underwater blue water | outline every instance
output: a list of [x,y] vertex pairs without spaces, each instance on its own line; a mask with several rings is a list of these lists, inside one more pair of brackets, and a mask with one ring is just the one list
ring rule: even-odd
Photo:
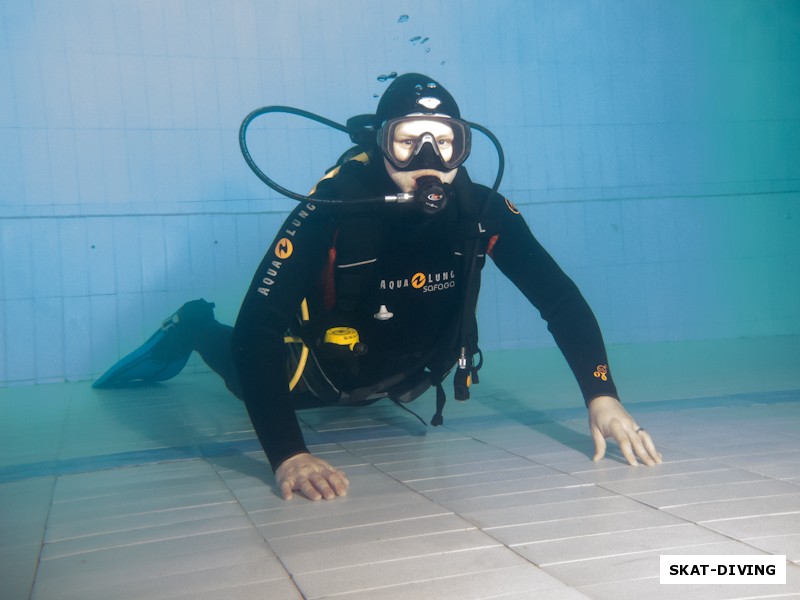
[[[267,188],[248,170],[238,150],[238,126],[252,109],[269,104],[293,105],[339,121],[374,110],[378,97],[397,73],[420,70],[440,80],[456,97],[466,118],[489,127],[502,141],[507,162],[501,190],[521,209],[538,237],[583,290],[612,344],[800,334],[800,8],[796,2],[700,1],[656,2],[533,1],[380,3],[371,1],[237,2],[40,1],[0,3],[0,383],[9,384],[88,379],[147,337],[163,318],[189,298],[204,297],[217,303],[220,320],[233,321],[244,289],[274,231],[293,204]],[[302,192],[349,146],[346,136],[294,117],[279,118],[254,128],[253,154],[286,186]],[[535,311],[491,266],[485,272],[480,306],[481,338],[487,348],[544,347],[553,343]],[[490,184],[497,165],[490,144],[479,138],[467,166],[474,179]]]

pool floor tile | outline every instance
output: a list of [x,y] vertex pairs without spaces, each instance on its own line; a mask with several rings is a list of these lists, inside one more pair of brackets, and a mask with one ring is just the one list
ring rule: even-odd
[[[604,460],[594,464],[584,409],[566,395],[550,408],[538,407],[523,381],[496,382],[479,388],[470,403],[448,406],[444,427],[430,428],[386,400],[361,409],[343,407],[300,411],[300,420],[312,451],[347,472],[352,484],[347,496],[331,501],[282,500],[244,409],[212,374],[193,371],[160,385],[97,391],[88,382],[2,389],[0,434],[0,596],[4,600],[133,599],[399,600],[429,598],[440,600],[674,600],[736,600],[800,596],[800,389],[771,390],[767,382],[738,394],[693,396],[687,389],[627,405],[654,437],[666,461],[654,468],[628,466],[612,442]],[[660,554],[761,554],[786,555],[789,578],[786,586],[661,586],[657,580]],[[416,404],[423,415],[433,402],[430,393]]]

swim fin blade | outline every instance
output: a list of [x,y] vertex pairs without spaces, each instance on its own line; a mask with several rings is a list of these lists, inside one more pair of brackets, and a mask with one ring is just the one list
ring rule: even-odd
[[192,352],[191,348],[181,349],[174,352],[164,352],[164,345],[171,345],[170,330],[159,329],[140,347],[121,359],[98,378],[93,384],[92,388],[99,388],[118,387],[136,381],[164,381],[177,375],[185,366]]

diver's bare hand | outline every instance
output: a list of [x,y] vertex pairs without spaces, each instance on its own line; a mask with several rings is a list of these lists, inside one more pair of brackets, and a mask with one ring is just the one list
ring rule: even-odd
[[275,472],[275,476],[282,495],[285,500],[293,498],[293,492],[298,492],[310,500],[332,499],[338,496],[345,496],[350,483],[344,472],[331,466],[328,462],[309,453],[302,453],[293,456],[284,461]]
[[638,465],[637,457],[646,465],[651,466],[662,462],[662,456],[658,452],[650,435],[638,425],[617,399],[610,396],[599,396],[589,401],[589,424],[591,433],[595,446],[594,461],[599,461],[605,455],[606,447],[606,438],[613,437],[619,446],[622,453],[631,465]]

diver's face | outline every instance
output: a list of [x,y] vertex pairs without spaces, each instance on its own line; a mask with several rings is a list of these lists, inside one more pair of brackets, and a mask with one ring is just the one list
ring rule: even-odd
[[417,180],[424,176],[433,176],[438,178],[443,183],[452,183],[457,173],[458,168],[445,172],[429,169],[424,169],[412,171],[398,171],[384,156],[384,163],[387,171],[390,177],[402,192],[411,193],[417,189]]
[[[414,151],[420,137],[428,133],[434,138],[430,141],[424,143],[435,143],[438,152],[443,160],[448,161],[452,157],[454,133],[451,127],[439,121],[421,119],[404,122],[396,127],[391,143],[391,152],[400,161],[407,161]],[[411,193],[417,189],[417,180],[424,176],[434,176],[438,178],[444,183],[452,183],[457,172],[457,168],[447,171],[441,171],[429,168],[409,171],[398,171],[384,156],[384,163],[390,177],[403,192]]]
[[421,137],[428,132],[434,137],[427,143],[434,143],[443,161],[447,162],[452,158],[454,135],[453,129],[443,122],[423,119],[412,119],[400,123],[394,130],[390,151],[399,162],[407,161],[410,157]]

